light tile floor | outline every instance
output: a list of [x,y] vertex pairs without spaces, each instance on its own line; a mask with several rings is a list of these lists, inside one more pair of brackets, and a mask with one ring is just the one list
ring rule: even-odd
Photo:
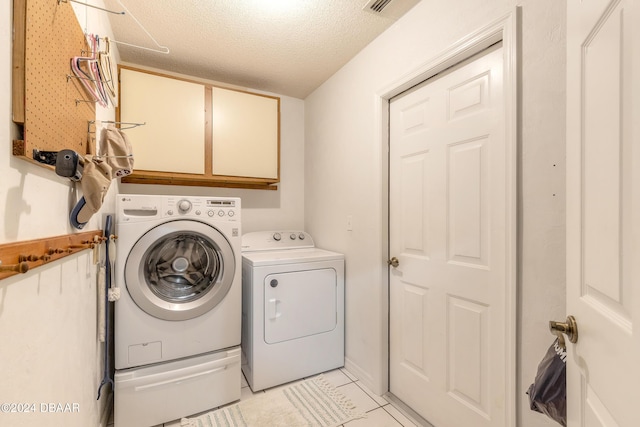
[[[344,368],[340,368],[323,374],[324,378],[335,386],[341,393],[352,401],[358,409],[366,414],[365,418],[353,420],[344,424],[343,427],[415,427],[419,426],[404,415],[384,397],[378,396],[371,392],[355,377]],[[249,399],[258,394],[264,393],[268,394],[273,391],[281,387],[291,385],[287,384],[282,386],[255,393],[250,389],[246,380],[243,375],[242,382],[241,397],[240,401]],[[176,420],[155,427],[180,427],[180,421]],[[113,427],[112,423],[107,427]]]

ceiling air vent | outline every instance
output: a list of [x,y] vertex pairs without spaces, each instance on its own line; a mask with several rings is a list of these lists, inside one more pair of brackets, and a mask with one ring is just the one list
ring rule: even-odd
[[372,1],[368,3],[366,7],[367,7],[373,12],[377,13],[381,13],[392,0],[372,0]]
[[399,18],[403,15],[410,9],[417,4],[421,0],[369,0],[362,9],[365,11],[385,18],[389,18],[395,20]]

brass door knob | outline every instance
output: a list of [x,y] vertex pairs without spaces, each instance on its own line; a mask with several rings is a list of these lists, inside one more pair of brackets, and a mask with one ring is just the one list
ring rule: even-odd
[[565,322],[549,321],[549,328],[552,334],[556,335],[559,343],[562,348],[566,348],[564,337],[565,334],[571,343],[576,343],[578,340],[578,330],[577,323],[574,316],[569,315]]
[[390,265],[395,268],[399,266],[399,261],[397,257],[392,257],[391,259],[387,261],[388,265]]

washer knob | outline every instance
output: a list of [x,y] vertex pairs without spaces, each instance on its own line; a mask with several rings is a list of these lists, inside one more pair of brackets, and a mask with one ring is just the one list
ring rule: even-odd
[[304,240],[305,238],[305,237],[304,233],[300,233],[298,236],[298,237],[300,240]]
[[296,238],[296,237],[295,233],[291,233],[293,234],[290,234],[290,238],[291,240],[295,240]]
[[184,214],[189,212],[192,206],[192,203],[188,200],[182,199],[184,200],[179,201],[178,204],[178,208],[179,212]]
[[209,210],[207,213],[209,217],[213,217],[214,216],[214,212],[213,210]]
[[235,214],[236,213],[232,210],[231,209],[228,213],[229,218],[230,217],[233,217]]
[[275,241],[279,241],[281,240],[281,236],[280,233],[274,233],[273,238]]

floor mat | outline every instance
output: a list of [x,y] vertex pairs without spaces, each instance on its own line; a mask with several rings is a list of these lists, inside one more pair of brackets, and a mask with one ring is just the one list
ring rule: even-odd
[[356,418],[361,418],[365,416],[354,405],[321,376],[303,381],[280,389],[276,389],[229,406],[224,407],[197,417],[181,420],[181,427],[303,427],[335,427]]

